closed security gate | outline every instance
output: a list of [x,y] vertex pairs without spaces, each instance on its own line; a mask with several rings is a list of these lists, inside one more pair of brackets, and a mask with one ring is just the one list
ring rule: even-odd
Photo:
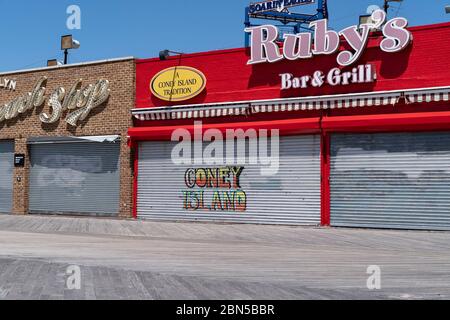
[[5,213],[12,213],[13,184],[14,154],[14,141],[0,141],[0,214]]
[[[320,136],[297,136],[295,137],[281,137],[279,149],[279,170],[271,175],[263,175],[261,169],[270,166],[266,164],[249,164],[250,161],[239,160],[236,165],[217,165],[187,164],[177,165],[172,162],[171,155],[175,142],[144,142],[140,144],[139,153],[138,202],[138,217],[147,219],[234,222],[272,224],[320,225]],[[193,151],[189,159],[202,160],[195,157]],[[273,148],[268,154],[274,156]],[[249,145],[256,140],[246,141]]]
[[31,213],[72,214],[107,215],[118,215],[120,188],[119,163],[120,143],[75,142],[71,143],[56,143],[34,144],[30,145],[31,159],[30,186],[29,205]]
[[444,230],[450,230],[450,133],[404,133],[400,134],[368,134],[336,135],[332,137],[331,188],[331,222],[333,226]]

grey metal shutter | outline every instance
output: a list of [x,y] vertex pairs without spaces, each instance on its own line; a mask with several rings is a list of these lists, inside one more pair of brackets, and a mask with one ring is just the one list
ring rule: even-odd
[[31,160],[29,205],[31,213],[76,214],[107,215],[117,215],[119,211],[120,179],[120,163],[119,159],[120,149],[120,143],[75,142],[71,143],[52,143],[30,145]]
[[[144,142],[140,144],[139,155],[138,196],[138,216],[145,219],[170,220],[211,221],[272,224],[315,225],[320,224],[321,211],[320,180],[320,136],[308,136],[280,137],[280,166],[278,174],[271,176],[261,176],[261,165],[252,165],[246,164],[240,179],[242,191],[246,193],[246,211],[227,210],[226,206],[217,206],[218,210],[201,209],[197,210],[186,210],[184,203],[184,191],[189,190],[184,179],[187,168],[217,168],[218,166],[191,165],[174,165],[171,160],[171,152],[176,143],[168,142]],[[205,208],[208,208],[214,193],[217,189],[204,189]],[[201,191],[196,187],[195,192]]]
[[0,213],[12,213],[13,184],[14,157],[14,141],[0,141]]
[[332,137],[331,186],[331,222],[333,226],[444,230],[450,230],[450,133],[403,133],[399,134],[366,134],[336,135]]

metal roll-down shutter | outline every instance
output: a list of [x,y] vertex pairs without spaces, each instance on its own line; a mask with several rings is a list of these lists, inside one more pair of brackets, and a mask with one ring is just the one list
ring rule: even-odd
[[14,159],[14,141],[0,141],[0,213],[12,213],[13,186],[13,181]]
[[437,230],[450,230],[450,133],[403,133],[399,134],[346,134],[333,136],[331,147],[331,222],[333,226],[391,228]]
[[71,142],[41,143],[30,145],[30,158],[31,158],[29,207],[31,213],[70,214],[109,215],[118,215],[119,209],[120,183],[120,142],[88,142],[81,140],[75,140]]
[[[145,219],[207,221],[273,224],[314,225],[320,224],[320,136],[305,136],[281,137],[279,150],[280,160],[278,173],[272,176],[262,176],[260,164],[240,164],[235,167],[244,167],[240,179],[240,188],[236,189],[218,188],[212,184],[205,188],[197,187],[190,189],[184,180],[189,169],[211,169],[212,176],[223,166],[199,165],[175,165],[171,159],[171,153],[175,144],[171,142],[142,142],[139,149],[138,188],[138,216]],[[233,200],[240,197],[234,192],[245,192],[245,200],[235,206]],[[192,207],[192,191],[203,204],[198,210],[197,199]]]

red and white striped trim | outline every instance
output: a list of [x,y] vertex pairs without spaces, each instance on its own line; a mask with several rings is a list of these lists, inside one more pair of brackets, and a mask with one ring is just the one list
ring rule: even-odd
[[427,90],[412,92],[405,94],[406,98],[407,98],[407,102],[411,103],[436,102],[445,101],[449,101],[449,98],[450,90],[444,90],[437,89],[433,90]]
[[281,112],[290,112],[304,110],[315,110],[338,109],[397,105],[402,99],[406,104],[432,102],[449,101],[450,87],[440,87],[436,88],[429,88],[402,90],[353,94],[322,96],[299,98],[280,99],[259,101],[248,101],[229,103],[178,106],[143,109],[137,109],[133,110],[133,115],[138,119],[143,121],[148,120],[161,120],[190,119],[231,116],[240,116],[258,113]]
[[249,109],[249,105],[241,106],[224,106],[220,108],[213,107],[207,108],[164,108],[162,111],[161,108],[155,108],[155,110],[148,111],[144,112],[139,112],[139,110],[135,110],[133,113],[136,118],[143,121],[148,120],[165,120],[188,119],[206,118],[215,117],[235,116],[248,115],[250,110]]
[[300,102],[284,103],[275,103],[252,104],[252,113],[279,112],[292,111],[319,110],[334,109],[349,108],[364,107],[379,106],[394,105],[398,103],[402,95],[398,94],[396,95],[392,95],[380,97],[363,97],[356,99],[338,99],[334,100],[326,99],[313,99]]

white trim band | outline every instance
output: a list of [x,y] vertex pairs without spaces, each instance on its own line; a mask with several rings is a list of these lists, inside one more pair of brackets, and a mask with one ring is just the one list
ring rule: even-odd
[[308,97],[302,98],[293,98],[255,101],[246,101],[230,103],[175,106],[169,107],[159,107],[143,109],[134,109],[132,112],[135,118],[142,121],[151,120],[188,119],[246,115],[259,113],[286,112],[313,110],[339,109],[369,107],[395,105],[404,100],[406,104],[416,103],[449,101],[450,87],[439,87],[435,88],[426,88],[364,93]]

